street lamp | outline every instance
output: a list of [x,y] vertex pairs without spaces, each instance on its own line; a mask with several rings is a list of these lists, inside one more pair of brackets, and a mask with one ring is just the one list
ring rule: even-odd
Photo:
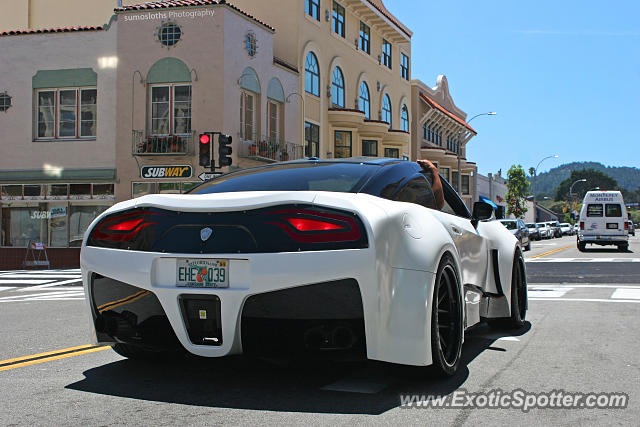
[[572,202],[572,190],[574,185],[580,182],[587,182],[587,180],[585,179],[579,179],[581,180],[577,180],[571,184],[570,188],[570,192],[569,197],[570,195],[570,201],[569,199],[570,205]]
[[536,189],[537,174],[537,170],[541,163],[546,160],[552,158],[557,158],[559,157],[556,153],[556,155],[547,156],[541,160],[540,161],[534,169],[533,185],[534,184],[533,198],[534,218],[534,222],[537,222],[537,213],[535,197]]
[[[456,188],[457,193],[461,195],[461,182],[462,178],[461,169],[461,153],[460,140],[460,135],[462,131],[458,132],[457,150],[457,168],[458,178]],[[484,116],[485,115],[490,116],[497,115],[497,112],[488,112],[484,113],[481,113],[474,116],[466,122],[468,124],[474,119],[480,116]]]

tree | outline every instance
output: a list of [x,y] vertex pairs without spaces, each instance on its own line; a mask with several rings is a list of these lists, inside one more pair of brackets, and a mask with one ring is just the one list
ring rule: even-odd
[[516,165],[512,165],[507,174],[507,187],[506,202],[508,207],[507,214],[512,214],[517,218],[523,218],[528,209],[527,209],[525,200],[529,193],[528,189],[529,183],[526,178],[525,172],[520,164]]
[[570,186],[575,182],[581,179],[586,179],[587,182],[578,183],[573,186],[573,199],[575,200],[581,201],[588,190],[598,187],[603,190],[618,190],[620,189],[616,180],[601,172],[593,169],[584,169],[582,170],[574,170],[569,177],[560,183],[556,189],[555,196],[555,200],[569,200],[569,194]]

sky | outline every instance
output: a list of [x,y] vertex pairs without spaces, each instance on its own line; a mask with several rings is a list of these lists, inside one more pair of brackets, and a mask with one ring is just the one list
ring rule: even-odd
[[637,125],[640,119],[640,0],[611,0],[607,2],[591,0],[485,0],[432,1],[384,0],[385,6],[412,31],[412,76],[433,87],[439,74],[446,74],[454,103],[470,117],[493,110],[498,115],[477,117],[470,125],[479,133],[467,144],[467,158],[477,163],[479,174],[503,170],[503,177],[511,165],[520,164],[527,171],[545,157],[556,154],[558,158],[544,160],[537,173],[574,161],[597,161],[609,166],[625,166],[640,167],[640,144]]

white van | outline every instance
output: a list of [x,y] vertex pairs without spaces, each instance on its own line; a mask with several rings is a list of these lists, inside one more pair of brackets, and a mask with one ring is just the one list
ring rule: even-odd
[[579,222],[580,226],[577,239],[577,246],[579,251],[584,251],[586,244],[588,243],[600,245],[617,245],[619,250],[624,251],[628,250],[628,215],[621,191],[588,191],[584,197],[580,213]]

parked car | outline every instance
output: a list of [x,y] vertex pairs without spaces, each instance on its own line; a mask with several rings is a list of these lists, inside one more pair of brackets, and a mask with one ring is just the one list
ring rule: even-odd
[[561,231],[562,235],[572,235],[574,234],[574,230],[571,224],[567,223],[561,223],[560,226]]
[[552,233],[552,237],[558,238],[562,237],[562,233],[559,221],[547,221],[547,224],[551,227]]
[[579,222],[576,222],[573,226],[574,235],[578,235],[576,234],[578,233],[580,229]]
[[535,223],[525,223],[526,226],[529,230],[531,240],[540,240],[542,239],[539,226]]
[[500,219],[499,221],[517,238],[520,244],[524,251],[530,250],[530,235],[529,230],[521,219]]
[[628,231],[630,235],[635,236],[635,228],[633,223],[630,219],[630,221],[628,221]]
[[80,261],[94,343],[112,345],[114,350],[127,358],[152,359],[184,349],[201,357],[220,357],[236,354],[307,354],[324,355],[349,352],[358,357],[406,365],[431,366],[440,374],[453,375],[461,364],[465,329],[485,319],[494,327],[523,327],[527,308],[526,266],[517,239],[496,221],[484,221],[493,218],[493,207],[477,201],[472,212],[443,177],[444,206],[438,209],[430,183],[417,163],[392,159],[346,159],[326,160],[310,159],[237,170],[202,184],[186,194],[156,194],[118,203],[97,217],[85,233]]
[[550,226],[546,223],[537,223],[536,225],[539,227],[540,233],[542,239],[548,239],[552,237],[553,236],[553,232]]

